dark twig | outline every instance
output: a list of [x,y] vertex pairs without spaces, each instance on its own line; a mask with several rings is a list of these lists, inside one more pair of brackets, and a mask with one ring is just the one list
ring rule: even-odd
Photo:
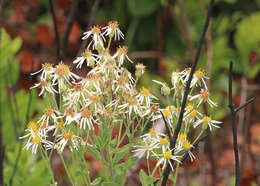
[[[178,135],[180,131],[186,104],[188,96],[190,90],[190,86],[192,78],[194,73],[199,59],[202,46],[203,42],[204,42],[207,29],[209,25],[210,19],[211,16],[214,3],[214,0],[211,0],[206,19],[202,34],[201,35],[198,47],[195,58],[186,86],[183,98],[182,103],[181,109],[177,124],[172,138],[170,142],[170,145],[171,149],[174,149],[177,139]],[[165,171],[164,170],[162,185],[165,186],[166,186],[166,182],[168,178],[171,168],[169,164],[168,164]],[[174,154],[174,150],[172,151],[173,153],[171,154]]]
[[61,52],[63,57],[67,56],[66,55],[66,51],[68,42],[69,35],[70,35],[74,20],[75,20],[76,15],[78,7],[79,1],[80,0],[76,0],[72,1],[72,4],[69,14],[67,26],[65,32],[62,43],[62,50]]
[[255,99],[254,97],[250,99],[242,105],[238,107],[234,110],[236,114],[238,112],[249,104],[253,102]]
[[235,122],[236,118],[236,114],[235,109],[233,104],[232,95],[232,72],[233,64],[234,63],[230,62],[229,73],[229,83],[228,88],[229,86],[229,107],[231,111],[232,124],[233,140],[233,144],[235,159],[235,170],[236,174],[235,179],[235,185],[238,186],[239,186],[240,180],[240,176],[239,159],[238,149],[237,140],[237,130]]
[[236,186],[239,186],[240,180],[240,173],[239,158],[237,140],[237,134],[236,117],[236,113],[240,110],[242,109],[250,103],[252,103],[253,102],[255,98],[252,98],[245,103],[240,106],[237,108],[235,108],[233,103],[232,96],[232,74],[233,64],[234,63],[230,62],[229,73],[229,86],[228,84],[229,92],[229,107],[231,111],[232,124],[233,140],[233,144],[235,159],[235,172],[236,176],[235,183]]
[[170,140],[172,136],[171,135],[167,122],[162,112],[160,111],[161,114],[165,125],[167,134],[169,138]]
[[[91,9],[90,17],[88,23],[87,29],[89,29],[93,24],[94,23],[97,11],[100,1],[101,0],[95,0],[95,2]],[[81,45],[80,49],[77,55],[79,56],[83,51],[85,49],[87,45],[88,40],[84,40]]]
[[57,65],[59,61],[62,60],[60,53],[60,40],[58,31],[57,22],[54,9],[53,2],[52,0],[49,0],[49,4],[51,13],[54,26],[55,33],[56,45],[56,51],[57,59],[56,63]]

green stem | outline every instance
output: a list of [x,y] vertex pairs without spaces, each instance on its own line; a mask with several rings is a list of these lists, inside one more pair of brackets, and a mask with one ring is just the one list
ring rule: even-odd
[[107,49],[111,48],[110,47],[111,42],[112,38],[112,37],[109,36],[109,41]]
[[53,172],[50,166],[50,161],[46,159],[49,159],[47,158],[46,157],[43,152],[45,151],[42,149],[42,146],[40,151],[41,151],[42,158],[44,159],[44,160],[48,170],[51,176],[51,179],[54,185],[56,185],[56,182],[54,177]]
[[59,153],[61,160],[67,174],[70,181],[73,186],[74,186],[74,184],[71,176],[68,170],[68,168],[64,160],[62,153]]
[[148,174],[150,177],[151,173],[150,168],[149,159],[147,159],[147,164]]
[[177,182],[177,180],[179,168],[180,163],[178,161],[177,164],[176,169],[174,175],[173,186],[175,186]]

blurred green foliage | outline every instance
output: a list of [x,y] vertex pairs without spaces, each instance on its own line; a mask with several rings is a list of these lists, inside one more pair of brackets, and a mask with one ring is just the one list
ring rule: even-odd
[[[30,119],[35,112],[36,105],[41,102],[38,98],[36,91],[32,91],[30,94],[22,90],[15,92],[12,89],[19,77],[19,64],[15,56],[15,55],[20,48],[22,43],[21,39],[17,37],[12,40],[3,28],[1,32],[0,55],[1,62],[0,65],[0,111],[0,118],[3,124],[2,126],[3,144],[5,150],[4,173],[4,182],[9,183],[12,176],[14,175],[13,180],[13,185],[40,185],[44,186],[49,180],[49,175],[44,161],[37,159],[37,156],[31,154],[31,152],[21,150],[21,148],[26,142],[26,140],[19,140],[18,138],[23,135],[24,128],[27,124],[27,117]],[[17,163],[15,175],[14,174],[14,170]]]

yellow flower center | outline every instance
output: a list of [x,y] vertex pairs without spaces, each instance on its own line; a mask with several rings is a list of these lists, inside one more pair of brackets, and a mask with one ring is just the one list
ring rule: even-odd
[[212,120],[211,117],[207,116],[204,116],[203,118],[204,122],[208,123]]
[[178,136],[178,140],[182,141],[186,140],[186,135],[184,133],[180,133]]
[[198,78],[200,78],[204,76],[206,74],[204,72],[199,69],[199,70],[196,71],[195,74]]
[[74,116],[74,112],[72,108],[67,108],[66,111],[66,115],[68,116],[72,116],[73,117]]
[[151,147],[149,146],[151,145],[146,145],[145,148],[148,152],[149,151]]
[[70,72],[70,68],[67,64],[66,66],[63,62],[60,62],[56,68],[55,71],[55,73],[59,75],[59,76],[64,75],[68,75]]
[[155,130],[151,128],[149,131],[150,136],[154,138],[158,137],[157,136],[157,134]]
[[85,108],[85,110],[84,108],[81,112],[81,116],[85,118],[89,118],[91,116],[92,112],[89,110]]
[[172,152],[170,151],[166,151],[166,153],[165,151],[163,155],[165,159],[170,159],[172,156]]
[[189,103],[186,108],[188,111],[192,110],[194,106],[192,103]]
[[151,105],[150,108],[151,111],[154,112],[158,111],[159,110],[159,106],[155,105]]
[[123,55],[127,54],[128,50],[129,49],[125,46],[121,47],[121,45],[118,49],[118,51],[119,55]]
[[100,32],[100,27],[98,26],[93,26],[91,30],[94,34],[99,34]]
[[49,116],[54,113],[54,109],[50,107],[48,108],[46,108],[45,111],[45,115],[48,116]]
[[150,93],[149,89],[147,89],[143,87],[140,93],[145,96],[148,96]]
[[186,139],[183,143],[183,147],[185,150],[189,150],[191,147],[191,145],[189,141],[187,140]]
[[63,123],[59,121],[58,120],[56,127],[63,128]]
[[160,142],[158,142],[162,145],[167,145],[168,144],[168,140],[166,136],[165,138],[160,138]]
[[67,140],[73,138],[74,135],[73,132],[69,131],[67,131],[63,133],[63,138]]
[[163,115],[167,118],[170,117],[171,113],[170,109],[168,107],[162,110]]
[[36,127],[41,128],[46,128],[47,126],[47,122],[45,121],[43,121],[37,124],[39,125]]
[[46,63],[42,64],[42,67],[44,71],[50,71],[52,67],[52,64]]
[[110,21],[108,24],[111,29],[117,29],[118,27],[118,22],[116,21]]
[[92,53],[90,50],[86,49],[81,55],[83,56],[81,57],[89,58],[87,57],[91,57]]
[[197,113],[197,109],[196,111],[195,109],[191,111],[189,115],[192,117],[195,117]]
[[137,105],[137,99],[135,98],[130,98],[128,101],[129,105]]
[[89,98],[92,102],[97,103],[100,101],[100,97],[97,95],[92,95],[94,96],[89,96]]
[[203,90],[203,88],[200,92],[201,97],[204,99],[209,99],[207,98],[211,95],[210,94],[207,90]]
[[27,127],[28,129],[33,131],[35,134],[38,130],[37,126],[35,122],[31,121],[31,123],[30,121]]
[[39,136],[34,136],[36,137],[32,137],[32,142],[35,144],[39,144],[41,141]]

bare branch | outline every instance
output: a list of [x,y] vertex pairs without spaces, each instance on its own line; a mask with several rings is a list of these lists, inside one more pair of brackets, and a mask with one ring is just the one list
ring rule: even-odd
[[75,20],[76,15],[78,7],[79,1],[80,0],[75,0],[71,2],[73,3],[72,4],[68,18],[68,21],[64,36],[63,39],[62,44],[61,48],[62,46],[62,56],[64,57],[66,56],[66,52],[68,41],[69,35],[70,35],[74,20]]
[[51,0],[49,0],[49,4],[51,13],[54,26],[55,33],[56,45],[56,51],[57,59],[56,63],[57,65],[59,61],[62,60],[60,53],[60,40],[58,31],[57,22],[54,10],[53,1]]
[[235,186],[239,186],[240,180],[240,176],[239,159],[238,149],[237,140],[237,130],[235,121],[236,119],[236,114],[233,103],[232,96],[232,72],[233,64],[234,63],[230,62],[229,73],[229,86],[228,84],[229,90],[229,107],[231,111],[232,125],[233,140],[233,144],[235,159],[235,175],[236,173],[235,180]]
[[[180,131],[183,119],[183,117],[187,100],[190,89],[190,87],[191,81],[197,65],[199,59],[202,46],[205,39],[206,32],[209,25],[210,19],[211,16],[214,3],[214,0],[212,0],[210,1],[210,5],[208,11],[208,12],[203,30],[199,43],[195,58],[186,86],[182,102],[181,110],[180,113],[176,127],[174,131],[174,134],[170,142],[170,145],[171,149],[174,149],[176,143],[178,135]],[[171,169],[169,164],[168,164],[165,171],[164,170],[162,185],[165,186]],[[173,156],[174,154],[174,150],[173,151]]]
[[238,112],[249,104],[253,102],[255,99],[254,97],[250,99],[246,102],[240,106],[235,109],[235,110],[233,111]]
[[160,111],[161,114],[164,122],[167,134],[169,138],[170,140],[172,136],[171,135],[167,122],[165,119],[165,118],[162,112]]

